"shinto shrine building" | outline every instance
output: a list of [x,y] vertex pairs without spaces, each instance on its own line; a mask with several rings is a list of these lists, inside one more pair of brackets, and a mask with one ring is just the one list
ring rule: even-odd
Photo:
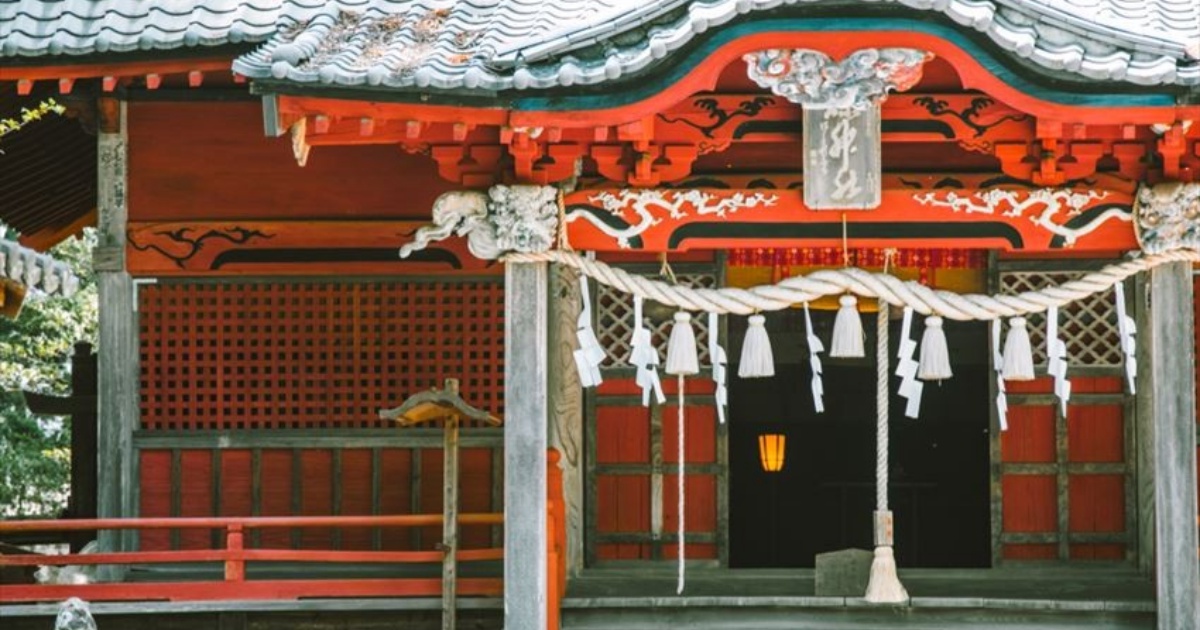
[[92,583],[0,585],[0,619],[6,628],[46,628],[67,597],[86,599],[100,627],[280,627],[733,628],[1199,628],[1195,266],[1200,260],[1200,5],[1194,0],[596,0],[0,0],[0,118],[52,96],[68,111],[0,140],[0,219],[21,233],[21,245],[0,243],[2,293],[63,290],[68,274],[35,254],[87,226],[96,226],[100,324],[95,518],[0,523],[4,539],[32,532],[96,532],[96,552],[64,556],[0,555],[0,564],[95,566]]

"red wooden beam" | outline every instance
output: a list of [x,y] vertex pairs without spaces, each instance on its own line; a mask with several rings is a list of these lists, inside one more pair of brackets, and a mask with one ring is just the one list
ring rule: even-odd
[[764,176],[706,177],[694,187],[636,190],[612,188],[576,190],[564,198],[568,240],[574,249],[602,252],[679,252],[697,249],[805,247],[841,247],[844,217],[852,247],[928,248],[940,241],[959,247],[1045,253],[1131,251],[1138,247],[1132,223],[1132,183],[1106,178],[1072,189],[1032,187],[990,182],[995,176],[969,174],[884,175],[881,207],[864,211],[815,211],[803,205],[801,177]]
[[[7,603],[44,601],[54,602],[76,597],[91,601],[183,601],[295,599],[308,598],[394,597],[413,596],[435,597],[441,594],[442,582],[440,578],[422,579],[347,579],[325,580],[263,580],[208,582],[115,583],[72,585],[5,585],[0,592],[0,600]],[[456,591],[459,595],[496,597],[503,594],[503,580],[498,578],[458,578]]]
[[193,71],[221,71],[228,72],[232,61],[230,57],[214,57],[201,59],[186,59],[86,64],[71,64],[36,66],[0,66],[0,81],[22,80],[26,81],[71,79],[98,77],[132,77],[153,74],[166,75],[187,73]]
[[[409,527],[438,525],[443,522],[442,514],[366,516],[297,516],[247,517],[189,517],[53,520],[18,520],[0,521],[0,533],[43,531],[72,531],[101,529],[119,530],[223,528],[241,524],[244,528],[369,527]],[[492,525],[503,524],[503,513],[465,513],[459,515],[458,522],[464,525]]]

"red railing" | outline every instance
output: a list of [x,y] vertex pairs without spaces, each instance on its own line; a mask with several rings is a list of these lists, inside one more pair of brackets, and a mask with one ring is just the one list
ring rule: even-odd
[[561,455],[556,449],[549,449],[547,458],[548,466],[548,504],[547,533],[548,549],[547,560],[548,564],[547,579],[548,630],[559,630],[561,601],[565,593],[566,585],[566,555],[565,550],[566,526],[562,474],[558,465]]
[[[190,563],[223,563],[225,577],[220,581],[180,581],[5,585],[0,591],[0,603],[56,601],[74,596],[94,601],[135,600],[213,600],[292,599],[318,597],[441,596],[442,578],[277,579],[247,580],[246,562],[379,563],[441,563],[443,551],[354,551],[307,549],[246,549],[244,536],[249,530],[279,528],[378,528],[435,526],[444,523],[442,514],[358,516],[208,517],[0,521],[0,534],[43,532],[198,529],[224,530],[224,549],[146,551],[53,555],[0,555],[0,566],[143,565]],[[549,630],[559,628],[561,601],[566,589],[566,517],[558,450],[548,450],[547,578]],[[461,595],[500,596],[503,592],[502,578],[460,578],[455,591]],[[502,560],[503,548],[460,550],[455,554],[458,561]],[[503,525],[503,513],[474,513],[458,515],[459,525]]]
[[[275,528],[377,528],[435,526],[444,522],[441,514],[415,515],[365,516],[241,517],[153,518],[24,521],[0,521],[0,533],[103,530],[224,529],[225,547],[220,549],[148,551],[53,555],[0,555],[0,566],[141,565],[220,562],[224,565],[224,581],[144,582],[124,582],[60,585],[56,584],[6,585],[0,590],[0,602],[54,601],[74,596],[90,600],[211,600],[292,599],[311,597],[441,596],[442,578],[280,579],[246,580],[246,562],[379,563],[413,564],[442,562],[443,551],[355,551],[304,549],[246,549],[243,537],[248,530]],[[501,578],[458,578],[456,592],[463,595],[501,596],[503,590]],[[455,554],[458,561],[502,560],[503,548],[460,550]],[[499,525],[504,521],[501,513],[459,514],[459,525]]]

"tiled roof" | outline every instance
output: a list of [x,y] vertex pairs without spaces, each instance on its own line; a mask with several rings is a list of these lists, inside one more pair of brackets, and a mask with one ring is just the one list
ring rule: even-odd
[[[596,84],[646,69],[706,31],[746,14],[787,5],[827,5],[826,0],[344,0],[326,3],[320,0],[0,0],[0,56],[30,56],[173,48],[241,42],[267,42],[235,62],[235,70],[248,76],[319,85],[482,90],[488,91]],[[1200,85],[1200,2],[1192,0],[861,0],[865,6],[893,4],[942,14],[960,24],[986,34],[1004,48],[1043,67],[1098,80],[1116,80],[1145,85],[1164,84]]]
[[360,10],[372,4],[371,0],[340,0],[328,3],[323,0],[0,0],[0,57],[38,57],[48,55],[81,55],[97,53],[157,50],[263,41],[275,33],[277,22],[284,13],[306,20],[328,4],[349,10]]
[[[727,23],[741,15],[788,5],[822,4],[822,0],[470,0],[458,2],[421,0],[373,0],[369,9],[354,14],[328,9],[308,21],[287,21],[283,29],[265,45],[235,61],[235,70],[251,77],[318,85],[483,90],[493,91],[597,84],[646,69],[688,43],[695,35]],[[1116,80],[1139,84],[1200,84],[1200,3],[1192,0],[880,0],[917,9],[940,12],[956,22],[990,35],[1000,46],[1043,67],[1098,80]]]

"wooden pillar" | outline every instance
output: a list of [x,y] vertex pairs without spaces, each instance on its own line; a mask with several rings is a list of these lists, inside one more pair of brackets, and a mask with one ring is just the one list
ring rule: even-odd
[[547,626],[547,460],[546,456],[548,415],[547,384],[548,274],[547,263],[511,263],[506,263],[505,308],[505,425],[504,429],[505,463],[505,549],[504,572],[505,627],[511,630],[545,630]]
[[458,529],[457,524],[458,510],[459,460],[459,419],[455,416],[447,420],[444,427],[443,472],[444,482],[443,513],[444,517],[443,526],[443,590],[442,594],[443,606],[442,630],[452,630],[456,629],[456,576],[457,572],[456,557],[458,546]]
[[[98,367],[98,441],[99,445],[97,513],[100,518],[136,516],[136,464],[132,447],[132,434],[139,420],[137,335],[134,286],[125,266],[127,211],[126,200],[127,180],[126,113],[125,103],[114,99],[101,99],[99,103],[100,125],[98,136],[98,217],[99,241],[94,254],[94,265],[98,282],[99,338]],[[136,532],[101,532],[98,538],[101,550],[132,549],[136,543]],[[101,571],[104,579],[121,579],[121,570]]]
[[1200,569],[1197,562],[1196,416],[1194,347],[1195,341],[1191,265],[1178,262],[1160,266],[1151,271],[1146,335],[1148,342],[1150,387],[1145,398],[1152,434],[1155,518],[1157,615],[1159,630],[1188,630],[1200,627]]
[[574,270],[554,264],[550,273],[549,363],[551,367],[548,376],[548,395],[551,420],[549,427],[549,441],[560,453],[559,467],[562,472],[564,511],[566,519],[566,561],[569,574],[576,575],[583,568],[583,477],[582,472],[583,394],[573,353],[578,344],[576,338],[577,320],[581,307],[580,283]]

